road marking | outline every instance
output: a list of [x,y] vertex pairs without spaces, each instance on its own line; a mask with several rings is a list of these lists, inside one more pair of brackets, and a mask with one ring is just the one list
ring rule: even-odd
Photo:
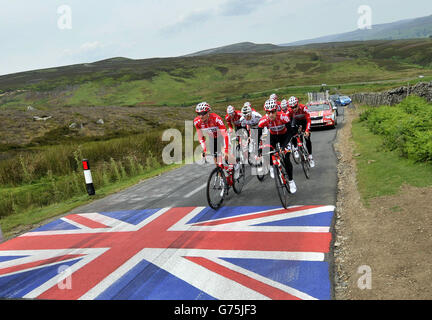
[[190,197],[194,194],[205,188],[207,185],[208,184],[204,184],[199,187],[195,189],[189,193],[184,196],[184,198],[188,198]]

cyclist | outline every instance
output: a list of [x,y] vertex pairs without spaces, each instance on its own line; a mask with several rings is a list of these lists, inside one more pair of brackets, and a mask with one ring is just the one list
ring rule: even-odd
[[243,127],[246,128],[248,136],[249,153],[252,153],[252,150],[257,150],[252,148],[254,146],[250,145],[252,135],[251,130],[252,129],[257,129],[258,127],[259,121],[261,120],[262,116],[257,112],[253,109],[251,107],[249,103],[249,105],[245,103],[241,111],[242,113],[242,117],[240,121],[241,121]]
[[[297,125],[302,126],[302,131],[304,135],[306,141],[306,145],[309,155],[310,166],[314,168],[315,164],[312,155],[312,147],[310,130],[311,124],[310,114],[309,113],[306,106],[302,104],[299,104],[299,99],[293,96],[288,100],[289,109],[288,113],[293,124]],[[294,139],[293,143],[296,149],[298,142]],[[298,152],[295,149],[294,152]]]
[[[194,124],[197,130],[198,136],[199,141],[203,150],[202,156],[204,157],[207,151],[205,138],[202,132],[207,132],[210,139],[209,143],[211,148],[210,149],[212,155],[213,155],[216,166],[217,164],[217,160],[218,150],[222,150],[222,152],[226,162],[228,162],[228,135],[222,118],[215,113],[211,113],[211,106],[206,102],[202,102],[197,105],[195,110],[198,116],[194,120]],[[221,136],[223,137],[224,146],[222,149],[222,140],[217,138]]]
[[225,117],[226,123],[227,121],[229,133],[231,133],[235,130],[236,131],[242,127],[240,119],[242,116],[241,112],[237,110],[231,105],[230,104],[227,108],[227,113]]
[[[292,132],[288,129],[286,125],[291,121],[289,115],[282,112],[277,112],[277,104],[275,100],[270,99],[265,102],[264,107],[266,114],[264,117],[262,117],[258,125],[258,142],[262,134],[262,130],[265,128],[268,128],[270,133],[270,145],[274,148],[278,142],[282,148],[286,148],[292,136]],[[287,172],[289,180],[289,187],[291,193],[295,193],[297,189],[295,183],[293,179],[293,167],[291,162],[290,157],[285,155],[284,160],[285,168]],[[270,156],[270,176],[274,179],[274,174],[272,164],[272,159]]]
[[260,114],[251,108],[250,103],[249,105],[245,104],[241,110],[242,116],[240,120],[242,127],[246,128],[250,137],[250,129],[253,128],[257,128],[259,122],[262,117],[261,114]]
[[274,93],[270,95],[269,99],[271,100],[275,100],[275,101],[277,105],[277,111],[282,111],[281,104],[281,103],[282,102],[278,101],[278,97],[277,94]]
[[288,101],[285,99],[284,98],[281,102],[281,111],[285,113],[289,112],[288,111]]

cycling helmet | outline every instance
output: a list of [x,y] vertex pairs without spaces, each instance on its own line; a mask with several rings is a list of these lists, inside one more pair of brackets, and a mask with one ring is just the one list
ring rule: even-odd
[[288,101],[288,105],[291,107],[295,107],[297,106],[299,101],[298,98],[297,98],[293,96],[291,97],[290,97]]
[[250,106],[245,104],[242,109],[241,111],[243,115],[247,115],[252,113],[252,110]]
[[211,111],[211,106],[206,102],[203,102],[199,103],[196,107],[196,113],[209,112]]
[[231,105],[230,104],[227,108],[227,114],[233,114],[235,112],[235,108]]
[[283,99],[281,102],[281,107],[284,112],[288,109],[288,103],[286,99]]
[[271,111],[277,110],[277,106],[278,108],[276,101],[272,99],[270,99],[266,101],[264,105],[264,108],[266,112]]
[[271,99],[277,101],[278,99],[278,98],[277,94],[274,93],[270,95],[269,99]]
[[252,107],[251,103],[249,102],[245,102],[244,104],[244,108],[245,106]]

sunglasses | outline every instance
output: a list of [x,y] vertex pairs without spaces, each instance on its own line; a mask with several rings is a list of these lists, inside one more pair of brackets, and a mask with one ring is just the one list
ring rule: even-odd
[[266,114],[271,114],[276,113],[276,110],[272,110],[274,111],[266,111]]
[[208,112],[201,112],[196,114],[200,115],[198,116],[204,116],[208,114]]

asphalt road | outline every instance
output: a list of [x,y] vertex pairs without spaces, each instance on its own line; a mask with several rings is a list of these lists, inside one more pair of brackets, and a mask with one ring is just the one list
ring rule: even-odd
[[[205,192],[207,179],[214,165],[187,165],[143,182],[128,189],[76,209],[62,218],[22,236],[0,244],[0,298],[79,299],[242,299],[332,299],[331,251],[333,211],[336,203],[337,181],[336,156],[332,146],[338,129],[317,129],[312,132],[313,153],[316,165],[309,181],[305,178],[300,165],[294,164],[294,179],[297,185],[297,193],[293,195],[290,210],[282,209],[273,180],[268,176],[261,182],[254,176],[248,176],[242,192],[239,196],[231,190],[221,209],[217,211],[208,208]],[[343,125],[343,112],[340,112],[338,128]]]

